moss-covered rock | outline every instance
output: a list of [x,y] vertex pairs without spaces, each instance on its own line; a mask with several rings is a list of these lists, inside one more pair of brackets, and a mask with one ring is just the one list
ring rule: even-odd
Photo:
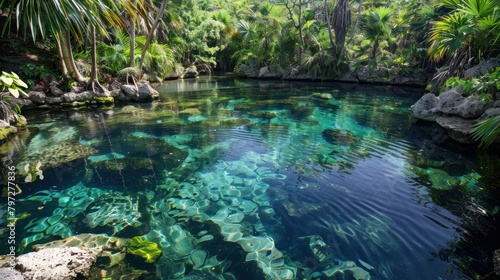
[[95,96],[94,99],[98,104],[107,104],[114,103],[114,98],[111,96]]
[[290,111],[293,119],[302,120],[308,117],[313,114],[314,109],[313,107],[305,106],[297,106],[299,107],[294,107],[290,109]]
[[18,131],[16,127],[8,126],[6,127],[0,127],[0,142],[5,140],[12,134]]
[[225,127],[231,127],[247,125],[251,125],[251,121],[248,119],[245,118],[241,119],[227,119],[220,122],[220,126]]
[[179,112],[179,115],[200,115],[201,113],[201,111],[197,108],[189,108],[185,109]]
[[329,143],[339,145],[348,145],[353,143],[359,141],[359,138],[349,131],[348,130],[334,129],[327,129],[323,130],[322,135],[323,139]]
[[277,117],[276,113],[272,112],[264,111],[252,111],[254,112],[249,112],[248,115],[264,119],[271,119]]
[[146,263],[154,263],[158,258],[161,255],[162,251],[160,247],[157,243],[147,240],[140,236],[138,236],[130,239],[126,246],[127,246],[127,252],[131,254],[136,255],[142,258],[144,258]]

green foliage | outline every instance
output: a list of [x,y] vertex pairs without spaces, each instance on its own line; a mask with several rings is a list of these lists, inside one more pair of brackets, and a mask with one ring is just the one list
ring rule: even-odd
[[2,71],[2,75],[0,75],[0,87],[1,91],[7,90],[13,97],[18,98],[20,92],[24,92],[23,89],[28,87],[19,77],[16,73],[13,72],[9,73]]
[[51,71],[44,65],[35,65],[31,63],[29,63],[20,67],[18,72],[21,77],[25,80],[27,85],[32,85],[34,84],[36,80],[41,80],[46,75],[51,73]]
[[435,85],[431,91],[436,92],[446,79],[453,76],[462,76],[464,66],[471,66],[475,64],[480,60],[490,57],[494,57],[498,55],[500,32],[500,0],[448,0],[443,3],[444,6],[454,9],[451,13],[445,15],[433,23],[430,39],[431,44],[428,50],[429,55],[437,61],[445,60],[445,66],[435,75]]
[[467,77],[463,79],[458,77],[450,77],[445,83],[446,88],[454,88],[452,87],[462,86],[463,90],[463,93],[467,95],[471,93],[475,93],[479,94],[479,98],[487,102],[493,100],[492,95],[496,92],[500,90],[500,67],[498,67],[478,78],[474,77]]
[[146,263],[154,263],[158,258],[161,255],[162,251],[158,244],[154,242],[147,240],[140,236],[137,236],[130,239],[128,243],[126,244],[128,253],[136,255],[140,257],[144,258]]
[[500,137],[500,115],[495,117],[489,118],[478,123],[473,126],[472,133],[473,137],[476,141],[480,141],[480,147],[486,148],[491,145],[494,141]]

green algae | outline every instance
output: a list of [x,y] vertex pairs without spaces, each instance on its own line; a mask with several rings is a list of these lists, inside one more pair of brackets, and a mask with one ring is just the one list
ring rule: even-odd
[[128,253],[139,256],[139,257],[144,258],[146,263],[154,263],[158,259],[162,252],[162,250],[157,243],[147,240],[140,236],[137,236],[130,239],[126,245]]

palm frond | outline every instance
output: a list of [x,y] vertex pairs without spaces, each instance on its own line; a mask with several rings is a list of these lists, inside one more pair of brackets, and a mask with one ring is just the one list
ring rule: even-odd
[[482,121],[474,125],[471,132],[473,139],[480,142],[480,147],[486,148],[492,144],[495,140],[499,139],[500,135],[500,115],[498,116],[492,117]]

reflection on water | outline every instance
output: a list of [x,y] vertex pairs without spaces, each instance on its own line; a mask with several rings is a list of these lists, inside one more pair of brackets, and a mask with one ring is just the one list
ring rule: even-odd
[[[339,279],[465,279],[492,272],[491,251],[500,247],[495,237],[498,217],[498,155],[474,152],[451,144],[441,130],[427,124],[415,124],[408,109],[420,96],[420,92],[408,89],[339,84],[241,80],[226,77],[171,81],[160,86],[161,100],[150,104],[135,104],[109,109],[37,113],[29,116],[31,126],[15,145],[1,151],[15,160],[22,192],[17,201],[18,253],[29,251],[34,244],[38,248],[68,245],[101,246],[107,250],[93,270],[93,278],[130,274],[136,279]],[[23,178],[37,170],[24,170],[25,165],[35,166],[40,161],[44,180],[34,177],[34,183],[25,183]],[[46,242],[67,238],[50,245]]]

